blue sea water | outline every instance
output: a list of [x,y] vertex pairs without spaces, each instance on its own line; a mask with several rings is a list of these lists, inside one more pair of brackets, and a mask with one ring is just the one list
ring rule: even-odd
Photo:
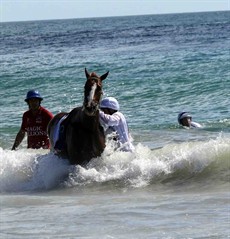
[[[210,12],[208,13],[193,13],[62,20],[0,23],[0,81],[1,110],[0,119],[0,191],[1,195],[0,234],[1,238],[123,238],[136,238],[221,238],[225,239],[230,237],[230,173],[230,107],[230,12]],[[127,119],[136,149],[134,153],[113,152],[109,144],[102,157],[92,160],[88,167],[72,166],[45,150],[27,150],[25,139],[17,151],[10,150],[20,126],[22,114],[28,108],[24,100],[27,90],[37,88],[44,98],[42,104],[55,114],[61,111],[69,111],[83,102],[84,72],[85,67],[90,71],[95,71],[100,75],[109,70],[109,76],[103,83],[104,96],[113,96],[117,98]],[[193,120],[203,125],[201,130],[188,130],[180,128],[177,121],[177,114],[184,109],[193,115]]]

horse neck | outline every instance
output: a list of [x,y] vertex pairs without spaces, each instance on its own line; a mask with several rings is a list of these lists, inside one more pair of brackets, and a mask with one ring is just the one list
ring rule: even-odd
[[94,131],[98,129],[99,127],[99,110],[97,110],[96,114],[93,116],[91,116],[87,115],[83,110],[82,117],[82,122],[86,128],[90,129]]

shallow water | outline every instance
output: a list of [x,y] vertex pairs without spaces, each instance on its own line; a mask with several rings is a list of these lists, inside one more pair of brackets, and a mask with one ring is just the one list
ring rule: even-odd
[[[1,85],[0,144],[0,237],[5,239],[34,238],[136,238],[191,239],[212,238],[225,239],[230,237],[230,214],[229,209],[230,189],[230,148],[229,89],[230,84],[229,67],[229,47],[230,31],[229,12],[156,15],[129,17],[5,23],[1,23],[0,48],[1,59],[0,70]],[[44,98],[43,105],[54,113],[71,109],[82,104],[85,67],[100,74],[110,71],[109,77],[103,83],[104,95],[113,96],[118,99],[129,124],[130,132],[134,139],[135,151],[131,153],[123,152],[115,152],[109,142],[102,156],[91,161],[86,168],[71,165],[46,150],[27,150],[25,139],[17,151],[10,150],[20,126],[22,114],[28,108],[23,99],[30,88],[37,88]],[[202,130],[188,130],[178,127],[177,114],[182,110],[188,110],[193,115],[193,119],[203,125]]]

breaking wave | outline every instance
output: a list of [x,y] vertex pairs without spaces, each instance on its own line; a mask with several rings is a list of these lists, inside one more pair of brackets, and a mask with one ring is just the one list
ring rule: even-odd
[[67,188],[80,187],[90,187],[95,184],[121,188],[136,188],[149,186],[166,185],[172,186],[181,185],[192,185],[196,184],[209,185],[229,185],[230,171],[230,139],[222,136],[205,142],[187,142],[167,145],[161,148],[153,150],[139,143],[133,153],[129,152],[116,152],[108,145],[101,157],[95,158],[85,167],[77,165],[69,165],[67,161],[58,157],[49,151],[24,149],[16,151],[6,150],[0,149],[0,192],[9,192],[38,191]]

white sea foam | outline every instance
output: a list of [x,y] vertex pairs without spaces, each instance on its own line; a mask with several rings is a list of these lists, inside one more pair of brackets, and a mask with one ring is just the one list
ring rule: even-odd
[[1,192],[8,191],[26,191],[47,190],[59,187],[64,187],[85,186],[94,183],[112,183],[125,187],[141,187],[146,186],[152,183],[177,180],[184,176],[184,182],[189,178],[193,178],[202,175],[203,172],[210,171],[209,176],[220,180],[224,180],[223,171],[228,175],[229,169],[228,157],[230,154],[230,148],[229,150],[230,139],[221,137],[205,142],[191,142],[176,144],[170,144],[160,149],[152,150],[146,146],[138,143],[134,152],[115,152],[108,145],[101,157],[93,159],[85,168],[78,165],[69,165],[67,161],[56,156],[48,151],[40,150],[23,150],[13,151],[0,149],[0,158],[1,166],[0,170]]

